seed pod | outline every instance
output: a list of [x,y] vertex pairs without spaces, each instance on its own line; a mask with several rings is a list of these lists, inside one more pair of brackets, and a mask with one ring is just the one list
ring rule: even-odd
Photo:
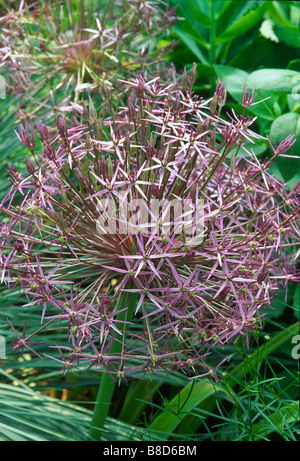
[[103,94],[106,99],[106,100],[110,100],[111,96],[111,93],[108,87],[105,83],[104,81],[102,84],[102,90]]
[[196,79],[196,63],[194,63],[192,68],[188,76],[188,82],[189,82],[191,86],[195,83]]
[[212,99],[211,103],[210,104],[210,110],[213,115],[216,111],[218,103],[218,100],[216,94],[215,94]]
[[27,169],[29,173],[29,174],[34,175],[35,173],[35,168],[33,164],[27,155],[26,156],[26,163]]
[[61,230],[64,230],[65,228],[65,222],[62,212],[60,212],[59,217],[59,223]]
[[100,174],[104,175],[102,176],[107,176],[108,174],[108,169],[106,161],[104,156],[102,153],[100,160]]
[[62,139],[66,139],[67,137],[67,128],[66,124],[65,119],[63,116],[59,115],[57,121],[57,126],[60,136]]
[[139,80],[138,85],[136,91],[136,92],[138,99],[142,99],[144,95],[144,86],[141,80]]
[[123,149],[124,147],[125,152],[129,153],[130,151],[131,144],[130,143],[130,137],[128,133],[127,132],[123,145]]
[[89,113],[92,119],[95,120],[96,120],[97,116],[97,111],[96,113],[95,107],[91,98],[89,94]]
[[36,125],[38,132],[41,137],[43,141],[49,141],[49,133],[47,127],[42,123],[44,122],[40,121],[36,123]]
[[130,118],[133,119],[134,119],[136,115],[135,106],[135,97],[134,92],[133,90],[130,94],[130,96],[128,98],[128,113]]
[[213,149],[215,145],[216,141],[215,130],[213,130],[209,139],[209,143],[208,144],[211,149]]
[[269,272],[267,270],[263,270],[258,276],[257,278],[257,282],[260,283],[266,279],[268,275]]
[[146,155],[148,159],[152,159],[154,155],[154,149],[153,144],[151,139],[150,139],[147,145],[146,150]]
[[181,92],[177,91],[176,98],[173,104],[173,108],[174,112],[179,112],[180,108],[180,93]]
[[88,121],[90,117],[89,111],[86,106],[84,102],[82,105],[83,109],[83,115],[84,119]]
[[185,91],[188,85],[188,78],[186,69],[185,67],[183,73],[181,81],[182,90]]

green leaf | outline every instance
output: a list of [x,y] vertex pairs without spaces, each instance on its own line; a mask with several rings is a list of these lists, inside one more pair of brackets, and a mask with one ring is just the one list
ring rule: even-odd
[[192,381],[174,397],[170,403],[166,405],[163,411],[158,415],[150,426],[150,430],[156,432],[165,433],[168,438],[182,421],[184,417],[188,415],[192,409],[205,402],[206,399],[217,392],[217,391],[226,392],[223,388],[213,383],[201,381],[196,383]]
[[[300,113],[300,95],[298,94],[294,94],[292,95],[288,95],[287,99],[288,107],[291,113],[292,112],[296,112]],[[300,89],[300,84],[299,87]]]
[[300,82],[300,73],[296,71],[284,69],[263,69],[250,73],[246,80],[246,84],[249,89],[253,88],[266,90],[276,92],[289,93],[287,94],[293,93],[296,84]]
[[[167,439],[183,420],[191,412],[193,408],[205,406],[210,398],[218,392],[224,392],[227,398],[232,398],[231,393],[221,386],[209,382],[201,381],[196,384],[192,381],[183,388],[154,420],[150,427],[150,429],[156,432],[164,433]],[[254,353],[250,355],[228,375],[228,386],[234,386],[240,380],[246,378],[244,377],[254,369],[258,371],[263,360],[284,344],[291,340],[294,335],[298,333],[299,329],[299,323],[297,322],[287,330],[282,331],[269,341],[258,348]]]
[[237,102],[241,102],[241,98],[243,90],[244,85],[249,74],[243,70],[234,67],[219,65],[214,66],[217,76],[222,80],[223,78],[227,85],[227,90],[234,98]]
[[236,379],[243,379],[251,370],[259,368],[263,360],[271,354],[277,349],[287,342],[291,340],[294,335],[298,334],[299,330],[299,322],[296,322],[291,326],[287,329],[281,331],[268,342],[259,347],[255,352],[247,357],[241,364],[237,366],[231,374],[230,382],[232,386]]
[[129,424],[133,424],[139,417],[142,413],[147,404],[147,399],[149,395],[154,396],[158,388],[162,385],[163,381],[153,381],[155,382],[140,380],[132,383],[128,390],[122,409],[119,415],[119,419]]
[[[277,118],[272,124],[269,136],[271,141],[275,141],[276,145],[277,145],[290,134],[294,134],[297,139],[295,143],[290,150],[285,153],[288,155],[296,155],[300,156],[300,115],[294,112],[290,112]],[[296,158],[276,158],[274,162],[278,168],[282,176],[283,180],[287,182],[296,176],[295,180],[300,180],[300,159],[295,157]]]
[[181,15],[181,11],[184,15],[184,17],[189,19],[194,25],[201,24],[206,27],[211,27],[211,21],[209,17],[205,15],[202,9],[202,4],[201,0],[177,0],[171,2],[173,5],[178,7],[179,11],[177,12],[180,17]]
[[277,432],[282,435],[284,434],[284,429],[288,424],[295,423],[299,420],[299,402],[295,401],[284,406],[277,411],[271,414],[262,420],[258,423],[252,426],[251,431],[251,435],[254,436],[254,441],[264,440],[268,435],[274,432]]
[[174,26],[174,29],[178,36],[179,36],[189,49],[197,58],[201,62],[208,65],[209,63],[208,59],[205,57],[198,44],[203,46],[207,48],[207,42],[200,37],[195,34],[191,25],[186,25],[186,31],[183,26],[179,27],[180,26]]
[[280,41],[285,43],[290,46],[292,46],[296,48],[299,48],[299,42],[298,27],[296,26],[288,25],[290,26],[276,25],[278,26],[274,26],[273,30],[277,37]]
[[[62,401],[44,394],[34,391],[15,377],[3,371],[0,366],[0,377],[5,379],[14,381],[14,385],[0,383],[0,441],[85,441],[89,439],[88,432],[92,416],[92,412],[80,405]],[[103,440],[106,441],[116,441],[133,440],[137,441],[148,440],[150,434],[142,429],[112,418],[107,418]],[[151,434],[151,440],[156,440],[155,435]]]
[[235,22],[216,39],[216,44],[218,44],[232,40],[242,35],[243,35],[256,25],[260,21],[264,14],[272,4],[268,1],[264,1],[259,7],[254,10],[252,10],[247,13]]
[[[227,85],[227,90],[238,103],[241,103],[244,85],[248,81],[249,75],[248,73],[240,69],[228,66],[215,65],[216,74],[218,75],[220,79],[224,79]],[[273,121],[276,116],[280,115],[280,108],[276,100],[274,93],[270,91],[258,90],[257,93],[256,101],[262,101],[258,104],[250,107],[247,111],[266,120]],[[247,85],[247,89],[252,90],[253,87]],[[267,101],[263,99],[268,98]]]
[[293,59],[295,60],[291,60],[288,65],[287,68],[292,70],[296,70],[296,71],[300,72],[300,59]]

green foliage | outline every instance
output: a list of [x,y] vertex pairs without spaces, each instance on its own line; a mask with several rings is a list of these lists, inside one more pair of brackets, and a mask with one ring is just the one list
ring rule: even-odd
[[[214,88],[217,77],[226,81],[229,94],[236,103],[240,102],[244,83],[249,91],[256,87],[257,96],[255,101],[264,100],[260,104],[250,107],[249,112],[258,117],[258,124],[262,135],[266,135],[277,144],[289,134],[299,137],[300,84],[299,59],[294,59],[299,53],[299,30],[300,6],[298,2],[276,1],[258,1],[202,0],[195,1],[172,0],[172,4],[178,4],[178,12],[182,20],[175,25],[174,30],[181,41],[174,53],[173,58],[178,67],[190,67],[193,61],[198,60],[197,84],[200,91],[210,87],[210,93]],[[272,173],[292,187],[300,180],[299,139],[289,154],[294,155],[296,159],[276,159]],[[235,103],[228,101],[228,107],[236,108]]]
[[[284,292],[278,296],[264,329],[248,349],[244,339],[237,340],[233,346],[225,346],[221,355],[212,350],[211,369],[226,355],[232,358],[221,367],[224,375],[212,381],[208,376],[193,381],[179,374],[171,376],[160,375],[143,381],[122,383],[115,388],[113,402],[102,435],[102,441],[129,440],[141,441],[168,440],[184,440],[188,441],[205,440],[295,440],[299,423],[298,398],[299,378],[296,361],[291,359],[292,344],[291,340],[299,331],[299,323],[293,315],[294,323],[289,327],[283,324],[287,312],[296,314],[299,303],[298,287],[295,283],[290,291],[289,304],[285,303]],[[12,338],[9,326],[1,325],[0,332],[7,340],[7,359],[0,361],[0,440],[88,440],[92,416],[92,406],[99,380],[99,374],[90,370],[89,374],[79,369],[70,378],[57,375],[60,365],[52,360],[41,360],[26,353],[23,358],[9,350]],[[2,314],[7,316],[17,327],[26,317],[32,330],[39,321],[39,315],[29,317],[26,308],[21,308],[23,299],[19,299],[19,310],[13,309],[18,294],[2,291]],[[55,341],[59,344],[61,339],[54,328],[49,343]],[[68,401],[62,401],[59,397],[64,388],[68,393]],[[83,389],[89,389],[89,399],[83,399]],[[47,393],[55,388],[56,396],[51,398]],[[39,353],[43,355],[43,349],[36,347]]]
[[9,94],[6,94],[6,99],[0,99],[0,167],[2,174],[0,184],[0,192],[2,196],[10,185],[5,174],[5,170],[9,164],[18,163],[22,166],[22,160],[25,167],[25,162],[24,155],[25,147],[21,145],[14,131],[18,127],[15,123],[15,107],[13,99]]
[[[242,395],[247,390],[252,389],[253,393],[260,394],[264,381],[259,379],[256,384],[252,386],[247,385],[247,375],[252,372],[255,376],[259,376],[262,361],[283,344],[291,339],[299,329],[298,321],[290,328],[279,333],[272,340],[258,348],[253,354],[247,355],[245,359],[236,367],[218,384],[205,380],[195,383],[191,382],[174,397],[171,402],[164,406],[164,410],[158,415],[150,426],[151,430],[160,432],[160,436],[164,432],[166,438],[170,438],[180,423],[182,427],[189,428],[189,423],[190,415],[194,413],[199,426],[205,423],[205,413],[211,413],[214,405],[215,406],[224,399],[235,405],[237,404],[237,396]],[[272,405],[272,410],[268,407],[261,409],[260,414],[255,417],[261,419],[262,416],[267,415],[258,423],[254,427],[244,428],[243,439],[261,440],[274,431],[283,434],[283,429],[282,418],[284,413],[285,424],[289,423],[293,425],[299,418],[299,411],[297,407],[297,402],[293,402],[286,404],[279,399],[276,406]],[[268,385],[270,390],[277,380],[269,380]],[[242,383],[238,394],[235,392],[235,388]],[[245,411],[241,401],[239,410]],[[228,426],[234,422],[227,418],[227,422]],[[243,397],[243,401],[248,399]],[[207,412],[208,407],[210,411]]]
[[[207,76],[209,73],[214,71],[213,66],[217,64],[225,64],[230,65],[231,60],[239,54],[245,47],[254,42],[258,35],[260,26],[263,20],[264,15],[270,7],[272,2],[266,1],[261,2],[252,0],[245,2],[241,1],[221,0],[214,1],[210,0],[199,0],[195,2],[191,0],[172,0],[171,4],[178,5],[178,10],[179,16],[184,19],[174,26],[174,30],[189,50],[194,55],[193,59],[197,58],[206,68],[201,67],[199,74],[199,78]],[[177,50],[172,58],[180,65],[189,63],[187,62],[177,62]],[[179,45],[179,50],[183,46]],[[212,78],[210,83],[213,85]]]

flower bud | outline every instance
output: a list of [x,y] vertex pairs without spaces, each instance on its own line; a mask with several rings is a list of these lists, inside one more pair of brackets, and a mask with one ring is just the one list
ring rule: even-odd
[[27,169],[29,173],[29,174],[34,175],[35,173],[35,168],[33,164],[27,155],[26,156],[26,163]]
[[147,145],[146,150],[146,157],[149,159],[153,158],[154,154],[154,149],[153,144],[151,139],[150,139]]
[[135,98],[134,91],[132,91],[129,96],[128,99],[128,110],[129,118],[134,119],[136,115],[135,106]]
[[26,125],[25,129],[22,124],[21,125],[20,123],[18,132],[15,131],[21,143],[22,143],[33,153],[35,145],[34,141],[33,132],[32,132],[30,137],[28,126]]
[[152,193],[154,198],[158,198],[159,196],[159,190],[158,186],[156,186],[153,182],[151,185]]
[[84,119],[88,121],[89,120],[89,116],[90,116],[89,112],[85,104],[85,103],[82,104],[83,110],[83,115]]
[[136,92],[138,99],[142,99],[144,95],[144,86],[141,80],[139,80],[138,85],[136,91]]
[[111,93],[108,87],[105,83],[106,82],[102,82],[102,90],[103,94],[106,99],[106,100],[110,100],[111,96]]
[[192,68],[188,76],[188,82],[189,82],[191,86],[195,83],[196,79],[196,63],[194,63]]
[[66,124],[65,119],[64,117],[60,115],[58,118],[57,123],[57,127],[61,138],[65,139],[66,137],[67,139],[67,128]]
[[97,116],[97,112],[96,111],[92,100],[89,94],[89,113],[92,119],[95,120],[96,120]]
[[210,110],[213,115],[216,111],[218,103],[218,100],[216,94],[215,94],[210,104]]
[[43,141],[49,141],[49,133],[47,127],[42,123],[44,122],[40,121],[36,123],[36,125],[38,132],[41,137]]

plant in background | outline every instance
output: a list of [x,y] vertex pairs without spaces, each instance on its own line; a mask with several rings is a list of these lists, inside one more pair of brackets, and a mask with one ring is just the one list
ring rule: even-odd
[[[271,176],[268,170],[276,157],[284,157],[295,141],[291,135],[277,146],[270,143],[272,157],[260,165],[253,150],[245,147],[246,140],[254,145],[261,137],[250,129],[255,119],[246,115],[246,110],[254,103],[255,95],[244,90],[242,101],[243,113],[238,116],[233,110],[228,122],[220,116],[227,95],[224,83],[218,82],[213,98],[205,100],[191,92],[197,71],[194,64],[192,71],[182,77],[182,89],[162,84],[158,77],[148,81],[140,73],[134,80],[125,82],[128,88],[127,105],[101,120],[92,106],[89,114],[85,111],[85,124],[68,126],[63,116],[58,118],[56,136],[50,136],[48,128],[41,122],[36,125],[41,138],[42,154],[36,154],[35,139],[28,126],[19,126],[18,136],[32,154],[32,161],[27,157],[27,170],[20,173],[11,166],[9,174],[13,186],[1,203],[1,211],[7,215],[1,226],[1,279],[9,288],[18,287],[28,298],[27,306],[41,309],[41,327],[29,335],[18,333],[14,349],[34,348],[32,338],[52,329],[64,329],[67,333],[65,344],[52,345],[60,352],[61,371],[66,374],[79,367],[92,368],[103,373],[92,425],[98,429],[103,427],[115,382],[131,377],[142,379],[162,371],[169,373],[180,371],[193,377],[214,376],[219,365],[210,363],[210,352],[261,328],[273,295],[290,280],[297,280],[294,264],[299,254],[299,183],[288,193],[283,184]],[[91,434],[98,438],[97,430]]]
[[[178,15],[184,19],[174,24],[172,38],[181,40],[172,53],[171,59],[179,70],[184,66],[189,67],[196,58],[198,62],[197,87],[194,88],[202,94],[209,89],[209,95],[215,84],[216,76],[226,80],[228,93],[227,108],[232,108],[237,112],[242,110],[241,102],[244,83],[250,92],[255,86],[258,97],[263,103],[249,107],[249,114],[258,117],[256,121],[258,132],[265,137],[267,135],[278,143],[291,134],[295,135],[296,140],[289,153],[291,157],[287,160],[276,158],[271,168],[272,174],[291,188],[300,180],[297,157],[300,147],[299,124],[299,97],[300,69],[298,56],[299,44],[300,4],[296,1],[276,1],[186,0],[175,0],[170,3],[177,6]],[[253,147],[260,162],[266,158],[268,147],[267,139],[263,139]]]
[[[265,13],[271,8],[273,2],[252,0],[247,2],[226,0],[171,0],[171,4],[177,7],[179,15],[185,19],[174,25],[173,29],[181,40],[174,52],[173,59],[175,63],[180,65],[189,63],[188,59],[193,60],[197,59],[199,63],[198,68],[198,84],[202,91],[208,88],[212,92],[218,72],[214,66],[218,64],[230,65],[246,53],[244,49],[256,42],[260,27],[263,22]],[[253,61],[253,51],[249,61]]]
[[171,76],[163,59],[172,45],[158,47],[157,42],[160,36],[164,37],[176,19],[174,8],[168,9],[162,1],[141,2],[137,0],[121,0],[93,6],[89,1],[52,2],[26,6],[22,0],[17,10],[11,9],[0,19],[2,30],[0,46],[1,67],[6,74],[9,90],[17,96],[19,104],[18,116],[20,120],[32,120],[37,117],[71,111],[75,105],[83,99],[85,94],[93,94],[95,98],[101,91],[106,99],[107,89],[114,89],[113,97],[118,99],[123,90],[117,78],[128,78],[133,71],[146,71],[149,75],[159,73]]

